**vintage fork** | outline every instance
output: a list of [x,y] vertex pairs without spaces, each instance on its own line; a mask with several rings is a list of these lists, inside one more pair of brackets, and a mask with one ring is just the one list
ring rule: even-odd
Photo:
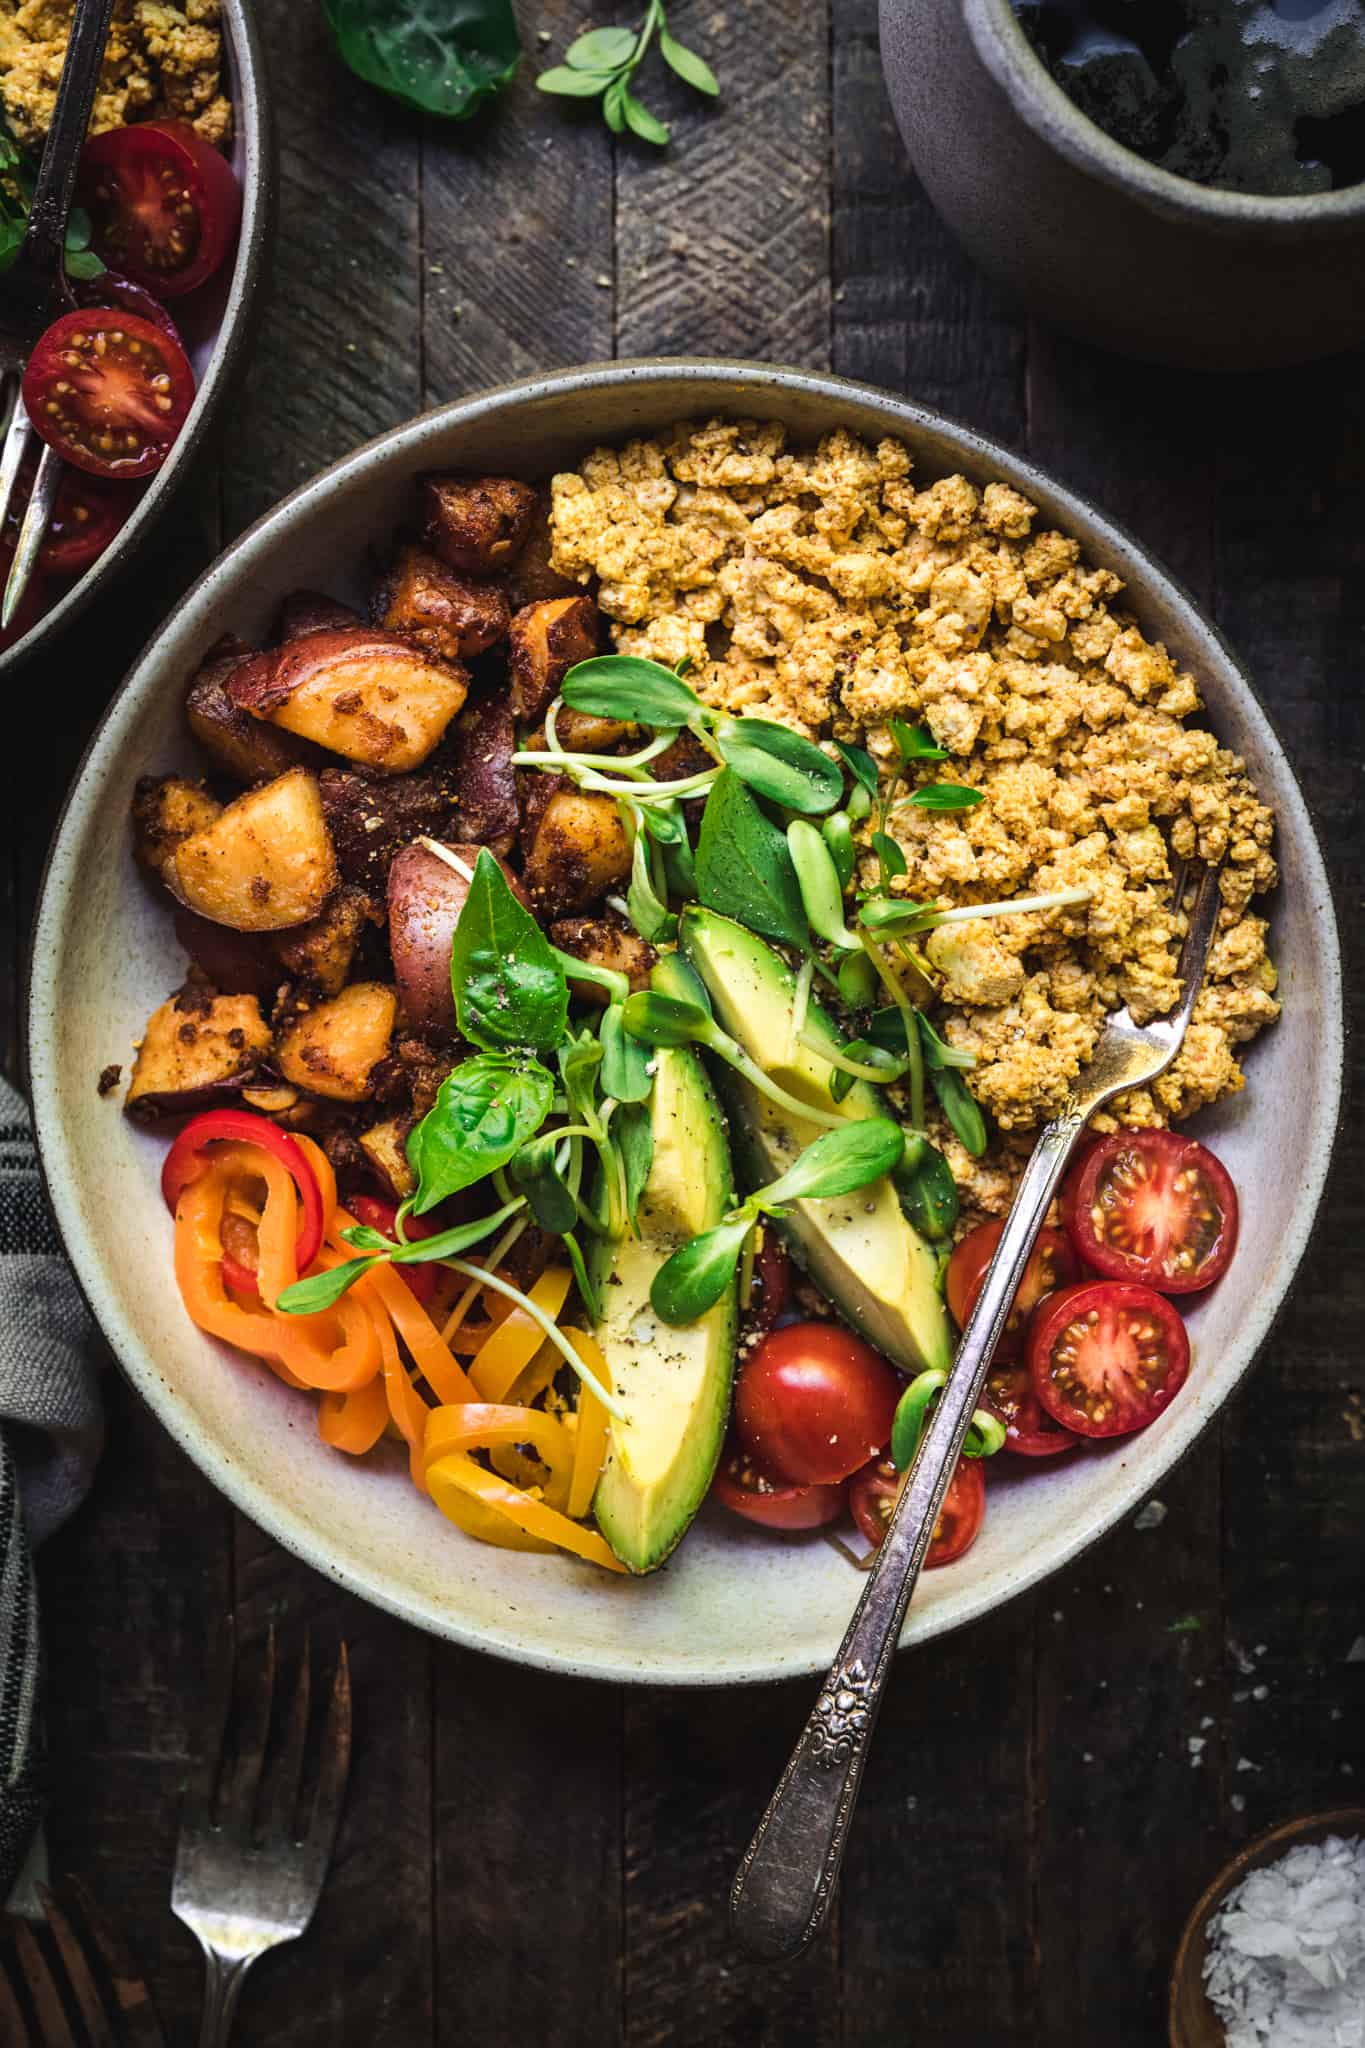
[[833,1893],[864,1765],[902,1624],[1006,1316],[1064,1169],[1089,1117],[1110,1098],[1158,1077],[1176,1057],[1202,981],[1221,902],[1217,870],[1192,865],[1183,882],[1197,887],[1179,963],[1183,999],[1174,1014],[1139,1028],[1124,1007],[1108,1018],[1091,1060],[1078,1078],[1062,1115],[1045,1127],[1029,1161],[956,1358],[831,1671],[736,1875],[731,1896],[732,1926],[743,1948],[762,1959],[779,1960],[801,1952],[819,1931]]
[[[77,1879],[64,1879],[60,1898],[39,1887],[52,1944],[50,1949],[24,1921],[12,1923],[13,1975],[0,1958],[0,2041],[10,2048],[122,2048],[164,2048],[164,2037],[151,1998],[116,1934]],[[22,1984],[37,2033],[26,2019],[16,1983]]]
[[247,1970],[261,1954],[304,1933],[318,1904],[333,1847],[348,1775],[351,1733],[351,1696],[346,1645],[342,1645],[316,1762],[316,1789],[306,1817],[299,1806],[309,1729],[310,1661],[306,1643],[294,1694],[277,1741],[270,1740],[277,1651],[272,1627],[267,1639],[263,1669],[252,1682],[244,1679],[239,1658],[225,1738],[216,1769],[181,1817],[171,1908],[198,1938],[206,1959],[206,1990],[199,2048],[224,2048]]

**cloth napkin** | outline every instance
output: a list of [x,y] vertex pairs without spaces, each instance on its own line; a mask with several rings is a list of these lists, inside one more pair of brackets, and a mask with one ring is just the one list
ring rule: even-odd
[[31,1549],[66,1521],[87,1492],[104,1437],[97,1375],[102,1348],[64,1257],[42,1193],[26,1106],[12,1087],[0,1077],[0,1901],[16,1891],[13,1904],[21,1910],[29,1903],[20,1879],[34,1846],[43,1810],[43,1763],[39,1711],[40,1653]]

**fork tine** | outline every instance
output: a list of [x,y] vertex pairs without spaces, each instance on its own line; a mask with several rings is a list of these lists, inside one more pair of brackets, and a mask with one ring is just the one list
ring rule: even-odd
[[292,1701],[278,1751],[269,1762],[264,1775],[259,1804],[263,1837],[293,1840],[308,1723],[311,1692],[310,1639],[306,1632]]
[[7,629],[18,610],[30,582],[53,511],[62,477],[63,465],[55,450],[49,446],[44,448],[32,486],[0,606],[0,631]]
[[28,2048],[30,2038],[20,2004],[4,1962],[0,1959],[0,2039],[7,2044],[13,2043],[15,2048]]
[[270,1723],[276,1660],[275,1633],[273,1623],[267,1632],[262,1670],[253,1679],[244,1678],[242,1649],[239,1645],[235,1662],[229,1730],[220,1767],[214,1814],[223,1821],[231,1820],[248,1830],[251,1826],[259,1788]]
[[36,2012],[44,2048],[77,2048],[60,1996],[39,1943],[30,1926],[23,1919],[14,1922],[14,1938],[17,1957]]
[[107,1974],[122,2022],[128,2048],[165,2048],[162,2028],[146,1984],[139,1975],[120,1935],[96,1905],[83,1881],[68,1874],[62,1888],[79,1909],[81,1919]]
[[319,1886],[333,1847],[347,1783],[350,1759],[352,1710],[348,1652],[346,1642],[340,1643],[339,1658],[324,1730],[318,1782],[305,1838],[310,1864],[318,1873]]
[[19,470],[32,431],[20,391],[16,388],[16,393],[5,430],[3,444],[0,448],[0,528],[7,517]]
[[115,2039],[103,2001],[96,1987],[88,1962],[72,1927],[56,1897],[47,1886],[39,1885],[38,1890],[49,1925],[65,1968],[68,1983],[77,2003],[91,2048],[115,2048]]

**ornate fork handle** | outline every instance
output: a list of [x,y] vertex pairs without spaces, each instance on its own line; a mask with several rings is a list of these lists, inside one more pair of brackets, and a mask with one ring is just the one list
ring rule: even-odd
[[226,2048],[231,2035],[238,2002],[247,1971],[257,1958],[253,1955],[225,1956],[199,1937],[205,1960],[205,1979],[204,2002],[198,2048]]
[[801,1952],[820,1928],[837,1878],[867,1751],[903,1621],[1001,1331],[1047,1209],[1089,1111],[1070,1104],[1067,1113],[1045,1128],[1029,1162],[949,1378],[925,1432],[909,1482],[902,1493],[833,1667],[737,1873],[730,1897],[734,1933],[748,1952],[772,1961]]

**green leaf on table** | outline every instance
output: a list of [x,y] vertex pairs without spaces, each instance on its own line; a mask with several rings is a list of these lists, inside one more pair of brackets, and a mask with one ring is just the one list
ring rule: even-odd
[[947,752],[936,744],[931,735],[925,728],[911,725],[899,720],[891,719],[888,727],[903,764],[916,760],[939,761],[948,758]]
[[522,49],[510,0],[322,0],[323,9],[342,59],[360,77],[417,111],[464,121],[513,77]]
[[719,1301],[733,1281],[745,1242],[754,1227],[755,1218],[750,1214],[722,1224],[695,1237],[670,1256],[656,1272],[650,1290],[651,1305],[662,1320],[673,1326],[694,1321]]
[[716,728],[715,739],[726,764],[752,789],[772,801],[806,816],[819,816],[833,809],[843,796],[843,777],[838,765],[807,739],[771,721],[748,718],[724,721]]
[[532,916],[515,897],[497,860],[485,847],[479,852],[469,893],[459,915],[452,942],[451,979],[459,1030],[471,1042],[493,1051],[522,1046],[550,1051],[563,1040],[567,1026],[567,981],[555,951]]
[[637,38],[632,30],[622,27],[602,27],[587,31],[576,38],[563,54],[566,65],[581,71],[613,73],[628,62],[634,54]]
[[562,1242],[570,1263],[581,1300],[591,1323],[599,1324],[604,1320],[603,1308],[599,1292],[589,1272],[580,1245],[572,1230],[562,1233]]
[[704,711],[700,699],[673,671],[645,657],[606,655],[593,657],[568,670],[562,688],[563,700],[568,707],[596,716],[659,727],[670,730],[685,725]]
[[671,131],[667,124],[661,121],[628,91],[624,95],[622,103],[626,123],[632,132],[642,139],[658,147],[665,147],[670,139]]
[[624,77],[618,75],[608,86],[603,97],[603,115],[608,128],[615,134],[623,133],[626,125],[625,102],[628,88]]
[[698,91],[713,97],[719,94],[719,83],[709,65],[698,55],[678,42],[666,27],[660,33],[660,50],[666,62],[677,75]]
[[801,949],[809,945],[809,931],[801,892],[785,833],[766,815],[740,777],[727,767],[711,788],[703,814],[695,860],[697,894],[704,906],[728,916],[763,936]]
[[408,1136],[407,1156],[419,1183],[412,1213],[423,1215],[441,1201],[507,1164],[536,1132],[550,1112],[554,1098],[554,1077],[536,1061],[506,1053],[484,1053],[458,1066],[441,1084],[434,1106]]
[[757,1192],[751,1199],[765,1209],[800,1200],[827,1199],[860,1190],[894,1169],[903,1157],[904,1137],[899,1125],[882,1116],[852,1120],[841,1128],[828,1130],[806,1148],[792,1167],[777,1180]]
[[603,93],[611,80],[611,74],[596,73],[555,65],[537,75],[536,86],[543,93],[559,96],[591,98]]

